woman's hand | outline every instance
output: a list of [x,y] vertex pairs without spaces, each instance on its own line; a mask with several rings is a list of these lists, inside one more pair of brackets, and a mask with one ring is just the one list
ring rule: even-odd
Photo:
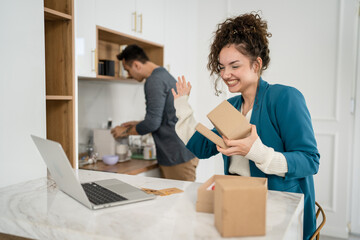
[[251,125],[251,131],[250,135],[245,138],[236,140],[230,140],[223,136],[223,139],[225,143],[229,148],[228,149],[224,149],[218,146],[217,145],[217,150],[223,154],[227,156],[231,156],[236,155],[246,156],[250,150],[253,144],[256,140],[258,136],[255,125]]
[[177,81],[176,86],[177,94],[176,91],[173,89],[172,88],[172,93],[174,97],[174,99],[176,99],[182,96],[187,95],[189,96],[192,87],[190,83],[191,82],[186,82],[185,78],[184,76],[180,77],[182,78],[178,77],[178,83]]

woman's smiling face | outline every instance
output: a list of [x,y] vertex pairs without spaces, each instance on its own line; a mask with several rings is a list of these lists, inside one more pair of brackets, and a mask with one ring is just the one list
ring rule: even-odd
[[236,49],[234,45],[225,46],[220,52],[219,55],[219,61],[220,75],[221,77],[228,87],[229,91],[233,93],[239,92],[243,94],[246,93],[247,89],[254,87],[254,85],[256,89],[259,77],[258,70],[258,63],[251,64],[249,57],[244,55]]

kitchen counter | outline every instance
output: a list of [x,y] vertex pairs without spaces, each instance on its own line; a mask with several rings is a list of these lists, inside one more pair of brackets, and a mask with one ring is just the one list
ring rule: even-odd
[[82,169],[100,171],[116,173],[135,175],[149,171],[155,169],[159,167],[157,161],[158,160],[147,160],[135,159],[131,159],[131,160],[123,162],[118,162],[117,164],[113,165],[107,165],[103,163],[104,162],[100,160],[93,164],[88,164],[80,167],[80,169]]
[[[120,174],[83,170],[77,170],[77,175],[81,182],[111,178],[117,178],[137,187],[142,188],[160,189],[176,187],[185,192],[164,196],[158,196],[157,199],[98,210],[90,210],[58,189],[52,179],[43,178],[18,184],[0,189],[0,232],[35,239],[153,239],[222,239],[214,225],[214,214],[195,212],[195,206],[197,195],[197,189],[201,183]],[[272,239],[276,240],[283,239],[302,239],[302,228],[304,199],[302,194],[273,191],[268,191],[267,208],[266,236],[242,238],[249,240]],[[240,239],[238,238],[225,238],[229,239]]]

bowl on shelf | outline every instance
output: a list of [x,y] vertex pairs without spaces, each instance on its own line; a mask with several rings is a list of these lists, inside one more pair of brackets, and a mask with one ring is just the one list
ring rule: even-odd
[[115,165],[119,160],[119,156],[117,155],[104,155],[102,159],[105,164],[110,165]]

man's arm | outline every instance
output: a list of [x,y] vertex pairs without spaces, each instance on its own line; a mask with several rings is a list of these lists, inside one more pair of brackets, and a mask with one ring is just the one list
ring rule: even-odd
[[115,139],[117,138],[121,138],[126,137],[130,135],[139,135],[139,134],[136,130],[136,125],[132,125],[134,126],[128,127],[117,126],[111,130],[111,133]]
[[136,130],[136,125],[133,125],[133,126],[129,128],[128,133],[128,135],[139,135],[139,134]]

